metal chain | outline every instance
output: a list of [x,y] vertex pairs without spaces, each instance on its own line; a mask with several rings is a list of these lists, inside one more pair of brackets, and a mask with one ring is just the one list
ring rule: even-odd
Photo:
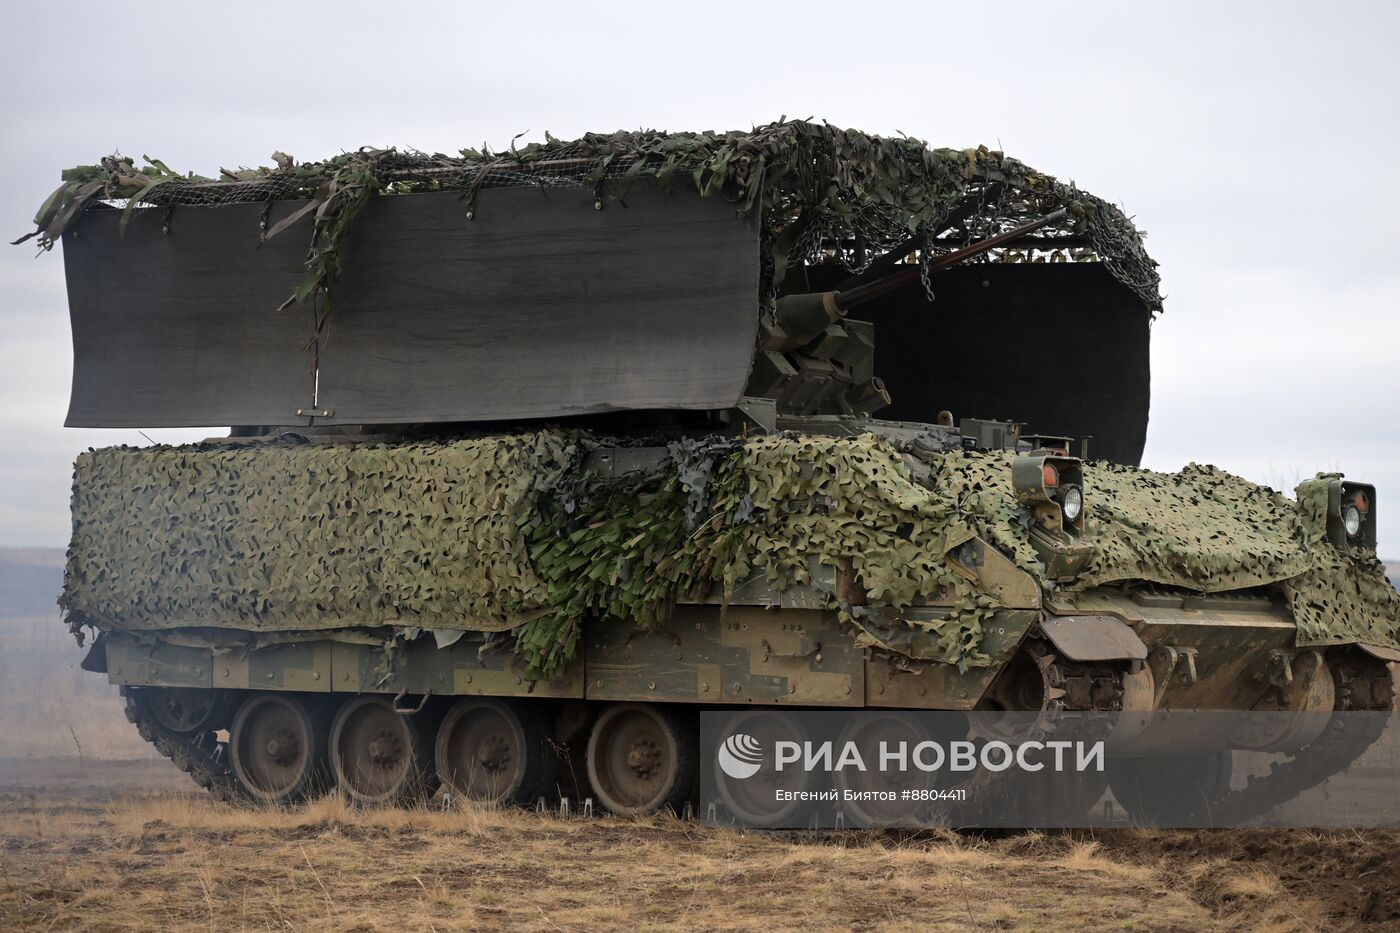
[[926,238],[925,247],[920,258],[920,279],[927,301],[932,303],[936,300],[931,281],[929,265],[932,257],[931,238]]

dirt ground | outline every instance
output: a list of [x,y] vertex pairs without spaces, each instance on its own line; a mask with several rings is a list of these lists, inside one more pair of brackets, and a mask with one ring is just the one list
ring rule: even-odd
[[69,760],[0,760],[0,928],[125,930],[182,929],[444,930],[505,927],[545,930],[646,929],[760,929],[802,927],[1079,930],[1342,929],[1378,922],[1400,929],[1400,833],[1221,832],[1020,834],[999,837],[893,833],[777,834],[711,828],[664,817],[637,821],[573,818],[483,808],[356,811],[331,798],[292,811],[260,811],[217,805],[162,761],[111,763]]

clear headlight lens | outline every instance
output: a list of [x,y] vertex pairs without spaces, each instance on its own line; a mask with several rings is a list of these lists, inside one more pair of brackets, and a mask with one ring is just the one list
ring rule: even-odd
[[1062,513],[1066,521],[1072,522],[1077,521],[1083,510],[1083,493],[1079,486],[1070,485],[1063,488],[1060,493],[1059,497]]
[[1352,537],[1356,536],[1359,532],[1361,528],[1363,519],[1362,513],[1356,504],[1348,504],[1344,510],[1343,515],[1344,530],[1347,536]]

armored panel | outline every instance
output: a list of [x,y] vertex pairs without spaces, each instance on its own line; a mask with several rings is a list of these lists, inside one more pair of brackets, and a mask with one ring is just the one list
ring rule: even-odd
[[336,643],[331,647],[332,680],[337,691],[349,692],[411,694],[521,696],[563,698],[583,698],[583,665],[581,659],[567,665],[546,678],[531,674],[517,654],[501,649],[483,651],[480,639],[468,635],[450,646],[438,648],[430,637],[401,645],[394,660],[386,659],[383,649],[360,644]]
[[680,605],[665,623],[649,633],[615,624],[594,624],[585,630],[588,699],[680,702],[833,706],[860,706],[865,693],[864,650],[855,646],[849,632],[843,630],[833,611]]
[[309,692],[329,692],[335,689],[332,682],[332,642],[319,641],[267,646],[254,650],[235,652],[215,658],[215,686],[248,689],[267,689]]
[[[979,650],[992,657],[993,663],[986,667],[969,667],[964,670],[949,664],[908,662],[883,653],[872,654],[866,662],[865,677],[865,704],[870,707],[973,710],[1006,664],[1038,616],[1036,611],[1007,609],[995,612],[983,625],[984,636],[978,646]],[[920,612],[913,609],[914,618]]]
[[741,217],[725,199],[639,186],[625,200],[597,211],[591,190],[575,188],[505,188],[480,191],[470,220],[458,192],[375,199],[350,234],[320,367],[319,407],[332,413],[324,423],[385,423],[521,419],[632,409],[709,409],[735,406],[747,379],[756,335],[759,286],[758,210]]
[[[124,235],[118,231],[122,211],[100,208],[84,212],[78,225],[62,237],[74,352],[72,391],[66,425],[78,427],[156,427],[310,423],[295,412],[312,404],[315,378],[308,344],[315,331],[309,306],[277,310],[301,279],[310,229],[309,215],[266,244],[259,244],[263,204],[244,203],[220,207],[145,208],[133,211]],[[305,202],[284,201],[272,204],[267,218],[273,224]]]
[[126,685],[185,687],[214,687],[212,654],[211,650],[160,643],[142,644],[111,640],[106,646],[108,679],[110,683]]
[[1150,396],[1149,333],[1151,313],[1140,297],[1098,263],[1026,264],[987,263],[949,269],[932,276],[935,300],[930,304],[921,288],[910,289],[853,315],[876,323],[876,370],[889,390],[894,403],[879,414],[892,419],[930,421],[944,408],[959,418],[1008,419],[1026,423],[1031,431],[1089,438],[1089,456],[1130,465],[1139,464],[1145,442]]

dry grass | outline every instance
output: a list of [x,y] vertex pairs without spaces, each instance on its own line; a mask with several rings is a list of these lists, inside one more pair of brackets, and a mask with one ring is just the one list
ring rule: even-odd
[[332,797],[295,809],[264,811],[225,806],[192,792],[138,793],[110,802],[71,789],[0,792],[0,927],[120,930],[175,929],[448,930],[506,926],[540,930],[843,927],[894,929],[1303,929],[1332,921],[1323,906],[1296,895],[1268,867],[1194,853],[1163,856],[1161,840],[1127,833],[1099,838],[1034,833],[993,840],[947,833],[784,835],[705,827],[663,816],[641,820],[576,819],[488,808],[358,810]]

